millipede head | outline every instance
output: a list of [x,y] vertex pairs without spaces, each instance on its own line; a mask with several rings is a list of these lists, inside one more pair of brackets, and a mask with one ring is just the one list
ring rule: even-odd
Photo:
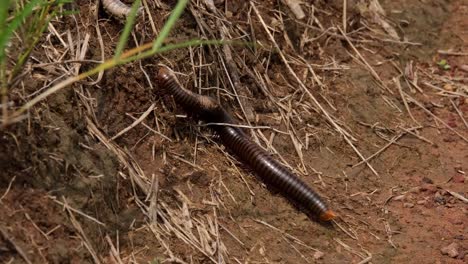
[[163,66],[159,68],[157,78],[159,83],[163,83],[173,78],[173,76],[169,69],[166,67]]

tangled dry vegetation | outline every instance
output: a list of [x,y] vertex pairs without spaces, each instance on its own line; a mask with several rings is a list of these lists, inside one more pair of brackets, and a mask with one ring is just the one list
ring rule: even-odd
[[[425,45],[404,34],[400,26],[406,22],[392,20],[377,0],[349,1],[247,1],[191,0],[164,45],[192,39],[231,41],[228,45],[192,45],[112,68],[71,84],[66,81],[113,57],[123,26],[122,21],[105,13],[98,1],[83,0],[61,7],[78,12],[53,19],[21,70],[8,84],[8,93],[2,94],[0,205],[4,214],[0,219],[0,260],[9,263],[149,263],[382,263],[387,260],[403,263],[413,258],[412,254],[439,256],[438,248],[419,250],[409,246],[425,227],[415,226],[405,230],[405,220],[415,216],[392,203],[401,200],[422,198],[418,181],[430,171],[446,170],[432,155],[436,145],[444,149],[449,164],[462,174],[468,162],[465,150],[468,141],[466,69],[461,66],[449,74],[437,64],[428,64],[422,56],[413,55]],[[158,64],[164,64],[175,70],[185,86],[196,92],[214,96],[240,120],[255,141],[321,193],[340,216],[329,226],[314,222],[272,190],[268,190],[225,150],[204,124],[197,124],[177,109],[169,96],[160,93],[154,82]],[[142,47],[158,36],[176,1],[143,0],[137,23],[131,33],[127,49]],[[451,201],[457,217],[466,217],[466,193],[461,185],[437,185],[437,192]],[[13,38],[7,65],[15,64],[15,46],[21,47],[21,39]],[[467,56],[463,51],[439,51],[443,56]],[[434,217],[441,213],[432,210],[426,217]],[[466,223],[452,235],[466,231]],[[457,255],[454,261],[467,259]]]

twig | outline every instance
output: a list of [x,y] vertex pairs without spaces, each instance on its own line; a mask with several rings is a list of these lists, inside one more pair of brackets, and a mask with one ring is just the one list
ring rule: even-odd
[[72,211],[96,223],[105,227],[107,225],[103,223],[95,218],[80,211],[70,206],[69,205],[59,201],[54,197],[52,196],[48,196],[51,200],[63,206],[64,206],[65,209]]
[[352,166],[353,168],[360,165],[365,162],[370,160],[377,156],[393,144],[405,134],[403,133],[400,134],[392,138],[389,143],[388,143],[383,147],[379,150],[367,158],[366,159],[366,160],[360,162]]
[[33,263],[31,261],[21,247],[14,241],[13,237],[10,237],[6,231],[1,225],[0,227],[0,232],[4,238],[6,240],[13,246],[20,256],[24,259],[26,263],[31,264]]
[[463,93],[455,92],[443,89],[432,84],[428,82],[424,81],[422,83],[427,86],[433,89],[440,91],[441,93],[445,93],[450,94],[456,96],[458,96],[468,98],[468,95]]
[[464,117],[462,113],[458,108],[454,102],[452,102],[454,101],[450,99],[450,101],[452,105],[460,117],[466,128],[468,128],[468,123]]
[[422,136],[417,134],[418,133],[416,133],[411,130],[414,130],[422,128],[423,127],[416,127],[408,129],[403,127],[398,127],[401,129],[410,134],[427,143],[431,145],[433,145],[435,144],[431,141]]
[[347,30],[347,0],[343,0],[343,14],[342,16],[343,30],[345,34]]
[[261,220],[256,219],[252,219],[256,222],[266,226],[278,232],[284,236],[292,240],[298,244],[315,251],[318,252],[320,252],[321,251],[308,245],[304,242],[296,237],[291,235],[288,233],[266,222]]
[[339,224],[337,220],[333,219],[332,222],[337,226],[346,234],[350,237],[355,240],[358,240],[358,237],[353,234],[347,230],[342,226]]
[[123,262],[120,256],[118,249],[116,249],[109,235],[106,235],[105,238],[110,247],[110,252],[113,260],[118,264],[123,264]]
[[353,254],[362,258],[363,260],[360,262],[358,263],[362,264],[367,263],[372,259],[372,255],[371,253],[366,251],[367,256],[359,252],[348,245],[344,243],[344,242],[337,238],[334,238],[335,241],[342,246],[343,246],[343,248]]
[[414,117],[411,112],[407,102],[404,95],[403,96],[403,91],[401,86],[400,81],[396,76],[393,80],[397,87],[400,95],[404,104],[405,107],[408,113],[411,118],[416,124],[420,125]]
[[415,104],[431,116],[435,119],[439,121],[441,123],[447,128],[456,134],[462,139],[467,142],[468,142],[468,139],[461,134],[457,131],[451,127],[449,125],[426,108],[419,102],[415,99],[409,95],[403,92],[403,94],[407,97]]
[[[32,219],[30,215],[29,214],[25,212],[24,214],[25,216],[31,223],[37,231],[39,231],[40,234],[44,236],[45,239],[46,237],[46,240],[49,240],[49,238],[47,234],[42,231]],[[24,207],[22,206],[21,207],[24,211]]]
[[9,192],[13,183],[16,178],[16,176],[14,176],[10,181],[6,190],[2,196],[0,198],[0,202],[4,199]]
[[[171,139],[160,132],[155,130],[156,129],[151,128],[150,126],[143,122],[141,122],[142,125],[152,132],[166,140],[170,141],[171,143],[172,141],[172,139]],[[127,113],[125,114],[131,118],[136,121],[137,120],[139,120],[130,114]]]
[[155,107],[155,103],[153,103],[144,113],[129,126],[122,130],[111,138],[111,140],[114,140],[124,134],[143,121],[151,112],[154,108]]
[[68,214],[71,222],[74,227],[81,238],[84,245],[88,251],[91,255],[93,259],[96,264],[100,264],[101,260],[98,256],[96,252],[89,241],[89,240],[86,235],[80,224],[76,219],[72,212],[71,207],[68,206],[67,202],[64,197],[64,207]]
[[454,56],[468,56],[468,53],[460,52],[455,52],[448,50],[438,50],[437,52],[440,54]]
[[457,198],[466,203],[468,203],[468,199],[461,195],[455,192],[449,190],[445,190],[453,196]]

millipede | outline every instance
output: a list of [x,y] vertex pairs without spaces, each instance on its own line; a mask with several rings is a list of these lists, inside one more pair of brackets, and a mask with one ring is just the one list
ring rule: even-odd
[[264,150],[250,139],[240,128],[235,126],[235,121],[221,105],[214,99],[208,96],[203,96],[192,92],[182,87],[171,70],[166,67],[160,67],[157,75],[157,79],[159,87],[172,96],[177,104],[181,106],[187,113],[192,113],[197,118],[208,123],[223,123],[223,125],[217,124],[208,126],[219,136],[222,143],[244,163],[248,165],[266,184],[278,190],[282,195],[291,200],[312,213],[323,221],[329,221],[337,216],[325,203],[317,193],[290,170],[272,158],[270,154]]
[[[110,14],[120,19],[126,18],[129,14],[132,8],[128,6],[119,0],[101,0],[103,6],[106,11]],[[142,7],[140,7],[137,12],[137,16],[141,14],[143,11]]]

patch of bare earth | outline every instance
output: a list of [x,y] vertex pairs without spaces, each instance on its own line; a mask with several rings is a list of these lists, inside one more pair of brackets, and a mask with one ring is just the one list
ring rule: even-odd
[[[285,1],[205,1],[192,1],[166,43],[175,43],[194,38],[246,40],[257,45],[207,46],[177,50],[149,59],[120,66],[54,94],[32,110],[28,118],[0,132],[0,231],[0,261],[7,263],[144,263],[150,262],[193,263],[464,263],[468,260],[467,223],[468,105],[467,66],[468,38],[467,25],[468,5],[463,0],[393,1],[353,1],[305,1],[300,5],[306,17],[297,18]],[[171,66],[187,89],[216,98],[246,126],[252,138],[319,192],[339,217],[329,225],[316,222],[275,192],[267,188],[220,144],[211,131],[190,119],[156,86],[155,75],[159,62]],[[95,6],[96,1],[79,1],[74,7],[80,13],[53,22],[54,28],[34,51],[18,88],[11,91],[13,99],[18,106],[35,96],[52,82],[91,68],[94,60],[112,57],[123,24]],[[176,1],[148,1],[145,20],[138,22],[128,48],[148,42],[157,35]],[[443,58],[451,68],[443,69],[438,64]],[[348,7],[343,14],[343,2],[347,2]]]

